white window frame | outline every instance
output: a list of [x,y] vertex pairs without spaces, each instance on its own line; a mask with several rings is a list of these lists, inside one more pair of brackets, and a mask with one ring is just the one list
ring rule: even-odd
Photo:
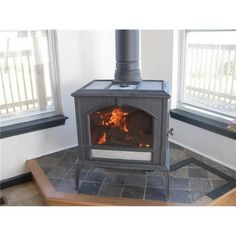
[[209,110],[205,108],[200,107],[190,104],[184,103],[183,99],[185,84],[185,63],[186,57],[185,59],[186,51],[186,32],[190,31],[193,32],[202,31],[200,32],[209,31],[228,31],[226,30],[179,30],[178,41],[178,72],[177,79],[178,77],[177,94],[177,108],[186,111],[212,119],[222,122],[227,123],[229,123],[236,118],[230,115],[226,115],[216,112],[218,111],[212,111],[210,108]]
[[1,121],[0,126],[1,127],[14,124],[30,121],[46,118],[54,116],[60,114],[62,114],[60,91],[59,82],[59,71],[58,56],[57,51],[58,53],[57,40],[57,35],[55,30],[46,30],[48,44],[50,67],[50,72],[51,84],[52,94],[54,106],[55,107],[54,111],[40,111],[36,113],[25,114],[24,116],[14,117],[12,117],[3,121]]

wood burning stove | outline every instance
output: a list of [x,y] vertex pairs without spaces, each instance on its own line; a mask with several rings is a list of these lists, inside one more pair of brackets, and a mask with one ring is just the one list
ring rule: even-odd
[[169,193],[169,164],[168,131],[168,103],[169,95],[167,83],[160,80],[147,80],[143,81],[140,74],[138,57],[139,39],[137,30],[116,30],[116,71],[114,80],[95,80],[76,91],[72,95],[75,99],[75,104],[78,136],[79,158],[76,170],[76,189],[79,190],[79,176],[83,166],[88,166],[107,168],[131,170],[152,171],[162,171],[165,180],[166,190],[166,197]]

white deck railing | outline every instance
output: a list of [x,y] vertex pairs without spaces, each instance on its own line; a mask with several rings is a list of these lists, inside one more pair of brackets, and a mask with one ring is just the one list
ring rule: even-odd
[[236,114],[236,45],[215,45],[193,44],[189,44],[187,48],[187,58],[185,81],[185,101],[190,104],[204,107],[208,109],[217,111],[220,113],[225,113]]
[[42,71],[40,72],[37,65],[35,65],[33,58],[32,51],[26,50],[27,51],[13,52],[8,52],[6,57],[6,54],[0,52],[0,114],[6,114],[13,113],[21,111],[32,111],[43,110],[48,105],[52,98],[46,96],[46,92],[45,83],[43,76]]

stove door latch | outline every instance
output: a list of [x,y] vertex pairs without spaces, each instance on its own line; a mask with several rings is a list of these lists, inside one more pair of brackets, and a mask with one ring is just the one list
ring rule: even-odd
[[172,128],[171,127],[167,133],[167,135],[172,135],[173,137],[174,133],[173,134],[174,129]]

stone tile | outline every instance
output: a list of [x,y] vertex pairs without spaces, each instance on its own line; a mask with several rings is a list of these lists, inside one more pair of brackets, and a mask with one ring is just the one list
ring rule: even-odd
[[236,171],[231,169],[228,169],[226,172],[226,174],[235,179],[236,181]]
[[132,174],[128,175],[124,175],[124,183],[125,185],[136,186],[145,186],[146,184],[147,179],[147,175],[137,175]]
[[53,167],[49,173],[48,172],[48,176],[49,178],[58,179],[64,179],[67,173],[68,173],[68,169],[60,167],[54,167],[54,169]]
[[226,184],[227,183],[229,182],[223,179],[219,180],[214,179],[216,180],[211,180],[213,186],[213,190],[214,189],[218,188]]
[[67,173],[65,178],[68,179],[74,180],[75,178],[76,166],[75,165],[70,169],[69,169]]
[[191,196],[190,191],[180,190],[174,189],[170,189],[169,201],[174,202],[187,204],[191,203]]
[[162,175],[158,175],[156,176],[148,176],[147,185],[147,187],[156,188],[165,188],[165,186],[164,179]]
[[122,185],[112,184],[107,184],[103,183],[100,190],[99,191],[98,195],[105,196],[120,197],[122,189]]
[[206,158],[202,156],[187,149],[186,148],[184,152],[187,158],[194,158],[200,161],[206,160],[204,159]]
[[47,156],[42,156],[44,157],[37,158],[36,160],[40,167],[43,168],[51,168],[55,166],[60,159],[61,158],[55,158]]
[[98,192],[101,186],[101,183],[84,182],[82,182],[79,188],[79,193],[87,194],[91,194],[96,195]]
[[78,146],[74,146],[76,147],[69,148],[68,151],[71,152],[78,152]]
[[124,175],[111,173],[110,174],[106,174],[108,175],[106,176],[104,181],[105,183],[116,184],[123,185],[124,183]]
[[204,196],[205,194],[205,193],[194,191],[191,192],[192,200],[193,202],[198,200]]
[[148,200],[158,200],[165,201],[165,189],[161,188],[153,188],[147,187],[146,190],[145,195],[145,199]]
[[60,184],[61,180],[59,179],[55,179],[51,178],[49,179],[52,184],[56,190],[56,187]]
[[171,149],[173,150],[170,150],[170,163],[173,164],[180,161],[188,159],[187,158],[185,154],[184,151],[175,149]]
[[132,186],[124,185],[123,191],[122,193],[122,197],[131,198],[143,199],[144,195],[144,187],[138,186]]
[[68,154],[68,153],[62,157],[56,165],[56,167],[60,167],[69,169],[73,167],[71,166],[73,166],[75,161],[71,159],[69,155]]
[[102,172],[89,171],[86,176],[85,175],[84,181],[95,182],[100,183],[101,181],[102,183],[104,179],[106,175],[106,174]]
[[183,190],[190,190],[190,188],[189,179],[184,178],[180,178],[170,177],[170,188],[178,189]]
[[186,168],[182,167],[182,168],[175,170],[177,171],[173,171],[169,174],[173,177],[184,178],[189,178],[188,169],[189,168]]
[[194,163],[189,164],[187,167],[190,168],[203,168],[199,166]]
[[205,193],[207,193],[213,190],[211,184],[210,180],[208,179],[201,179],[193,178],[195,179],[190,179],[190,187],[192,191],[200,192]]
[[46,167],[41,167],[41,168],[46,175],[49,173],[52,168]]
[[84,181],[86,177],[89,172],[89,170],[82,170],[80,174],[80,180],[83,181]]
[[65,179],[61,181],[56,188],[56,190],[61,192],[72,193],[76,192],[75,187],[75,181]]
[[[65,179],[74,180],[75,180],[75,170],[76,168],[75,167],[71,169],[67,174],[65,178]],[[80,174],[80,181],[83,181],[88,173],[89,173],[89,170],[82,170]]]
[[189,177],[192,178],[209,178],[207,170],[206,170],[202,168],[188,168]]
[[218,180],[222,180],[222,178],[220,176],[216,175],[213,173],[209,171],[208,170],[208,174],[209,178],[214,180],[214,179]]

